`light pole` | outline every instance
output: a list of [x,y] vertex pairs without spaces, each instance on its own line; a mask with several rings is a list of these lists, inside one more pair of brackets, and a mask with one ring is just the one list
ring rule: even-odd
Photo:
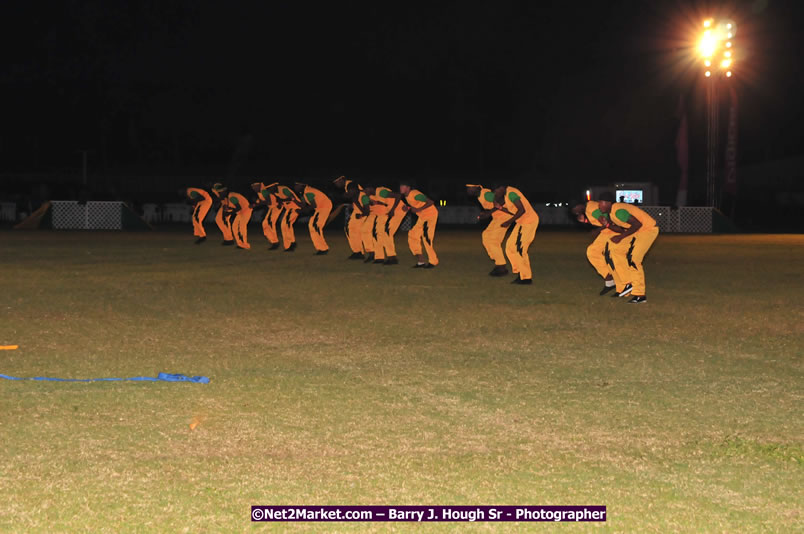
[[718,77],[712,77],[710,76],[706,82],[707,129],[707,149],[706,172],[706,205],[715,207],[717,174],[717,163],[719,124],[719,111],[718,86]]
[[719,120],[719,110],[720,104],[718,94],[719,85],[733,76],[732,69],[734,61],[734,38],[736,34],[736,24],[730,20],[722,20],[716,23],[710,18],[703,21],[703,32],[698,43],[698,51],[703,61],[706,90],[707,126],[706,202],[708,206],[719,207],[717,188]]

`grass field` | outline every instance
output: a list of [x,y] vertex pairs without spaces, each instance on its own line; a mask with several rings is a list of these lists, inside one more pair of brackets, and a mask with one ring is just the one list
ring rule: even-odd
[[[431,271],[411,270],[403,232],[396,237],[403,264],[391,268],[348,261],[344,236],[330,233],[331,255],[317,258],[300,226],[300,247],[294,254],[268,250],[255,228],[250,252],[220,247],[216,238],[195,247],[189,234],[0,233],[0,344],[20,344],[18,351],[0,351],[0,373],[15,376],[96,377],[151,375],[163,372],[210,376],[210,385],[175,383],[66,383],[0,380],[0,531],[190,531],[464,531],[530,530],[650,532],[802,531],[804,496],[804,236],[661,236],[646,260],[649,303],[639,306],[597,295],[601,283],[585,259],[588,233],[539,232],[531,249],[535,285],[519,287],[485,275],[491,267],[476,232],[441,231],[436,240],[442,265]],[[257,504],[607,504],[608,523],[595,525],[335,523],[251,524],[248,509]]]

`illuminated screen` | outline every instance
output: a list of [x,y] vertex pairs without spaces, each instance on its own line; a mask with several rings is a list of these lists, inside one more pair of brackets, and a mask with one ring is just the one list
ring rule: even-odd
[[618,190],[616,193],[616,198],[618,202],[635,203],[643,203],[643,190]]

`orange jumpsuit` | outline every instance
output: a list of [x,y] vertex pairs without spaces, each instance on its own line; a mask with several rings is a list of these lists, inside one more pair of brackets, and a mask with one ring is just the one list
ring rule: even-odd
[[615,281],[615,286],[619,287],[619,292],[623,289],[625,284],[619,280],[618,272],[616,272],[611,254],[614,244],[610,242],[611,237],[617,234],[608,228],[603,228],[599,218],[609,216],[600,211],[598,202],[594,201],[588,201],[584,212],[589,223],[593,225],[601,228],[600,232],[593,242],[587,247],[587,258],[599,275],[605,279],[611,275]]
[[[408,233],[408,241],[409,247],[413,255],[417,256],[422,254],[422,242],[424,242],[424,249],[426,250],[428,261],[431,265],[438,265],[438,259],[434,247],[434,236],[438,215],[438,210],[433,204],[426,209],[417,214],[417,221]],[[405,199],[408,205],[415,208],[420,208],[424,206],[428,200],[424,194],[415,189],[411,189]]]
[[383,187],[376,187],[374,194],[370,198],[371,202],[370,211],[375,214],[376,219],[373,232],[375,259],[383,259],[396,256],[395,246],[393,237],[406,213],[401,208],[401,201],[397,208],[393,216],[389,219],[388,215],[390,211],[397,199],[392,196],[392,192],[389,188]]
[[369,214],[363,217],[359,209],[355,208],[358,213],[359,218],[357,219],[360,224],[360,232],[363,250],[368,254],[375,253],[376,231],[376,225],[377,215],[376,211],[372,212],[370,204],[371,198],[361,190],[358,195],[358,202],[363,206],[369,208]]
[[222,233],[224,241],[230,242],[234,240],[232,230],[230,217],[226,213],[226,209],[229,204],[227,197],[223,197],[216,191],[212,191],[220,201],[221,203],[215,218],[215,221]]
[[332,202],[324,193],[317,189],[306,185],[303,191],[303,197],[308,204],[315,203],[315,210],[309,221],[308,226],[309,232],[314,246],[317,251],[325,251],[329,249],[328,245],[323,235],[323,231],[332,210]]
[[[364,253],[362,234],[362,228],[364,221],[361,212],[353,202],[350,212],[350,216],[345,228],[345,232],[350,248],[353,253],[360,254]],[[344,190],[346,190],[352,181],[347,179],[344,184]],[[358,189],[362,192],[362,187],[358,185]],[[360,192],[358,199],[360,198]]]
[[230,209],[234,210],[235,214],[232,224],[232,230],[237,246],[244,249],[251,249],[247,239],[247,226],[252,214],[253,210],[250,206],[248,200],[242,195],[232,191],[228,196],[228,200]]
[[259,200],[266,203],[268,210],[262,223],[263,232],[268,241],[272,244],[277,244],[279,241],[277,231],[277,223],[282,210],[279,202],[275,195],[271,194],[268,189],[263,187],[258,194]]
[[[632,296],[646,296],[646,286],[644,269],[642,265],[643,259],[658,236],[659,230],[655,220],[643,210],[631,204],[625,203],[613,203],[610,212],[611,221],[624,229],[629,229],[635,218],[643,225],[635,233],[627,237],[616,244],[612,244],[612,255],[615,267],[620,279],[618,283],[629,283],[633,285]],[[618,292],[623,290],[618,286]]]
[[299,211],[301,207],[301,201],[292,189],[286,186],[278,185],[276,196],[282,202],[284,209],[280,224],[284,249],[286,250],[296,242],[295,234],[293,225],[298,217]]
[[494,262],[496,266],[506,266],[506,260],[502,246],[508,227],[500,227],[504,221],[509,219],[512,215],[494,207],[494,193],[489,189],[481,187],[480,194],[478,200],[481,206],[485,210],[493,210],[491,214],[491,221],[482,233],[482,243],[489,256]]
[[514,202],[519,199],[525,209],[525,213],[516,221],[513,230],[506,243],[506,254],[512,266],[512,271],[522,280],[528,280],[532,278],[528,249],[534,238],[539,222],[539,217],[521,191],[513,187],[506,187],[503,207],[512,214],[516,214],[518,210]]
[[194,231],[194,235],[198,237],[206,237],[206,233],[203,224],[203,222],[212,205],[212,199],[208,192],[202,189],[196,188],[188,188],[186,194],[192,200],[197,201],[193,209],[192,220]]

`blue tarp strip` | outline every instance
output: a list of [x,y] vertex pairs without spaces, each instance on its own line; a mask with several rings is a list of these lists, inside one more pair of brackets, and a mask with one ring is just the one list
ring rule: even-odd
[[158,377],[148,377],[144,376],[125,378],[101,378],[79,379],[52,378],[48,377],[16,377],[0,374],[0,378],[10,380],[29,380],[48,381],[71,382],[117,381],[155,381],[178,382],[190,382],[206,384],[210,382],[210,378],[203,376],[194,376],[192,377],[180,374],[159,373]]

